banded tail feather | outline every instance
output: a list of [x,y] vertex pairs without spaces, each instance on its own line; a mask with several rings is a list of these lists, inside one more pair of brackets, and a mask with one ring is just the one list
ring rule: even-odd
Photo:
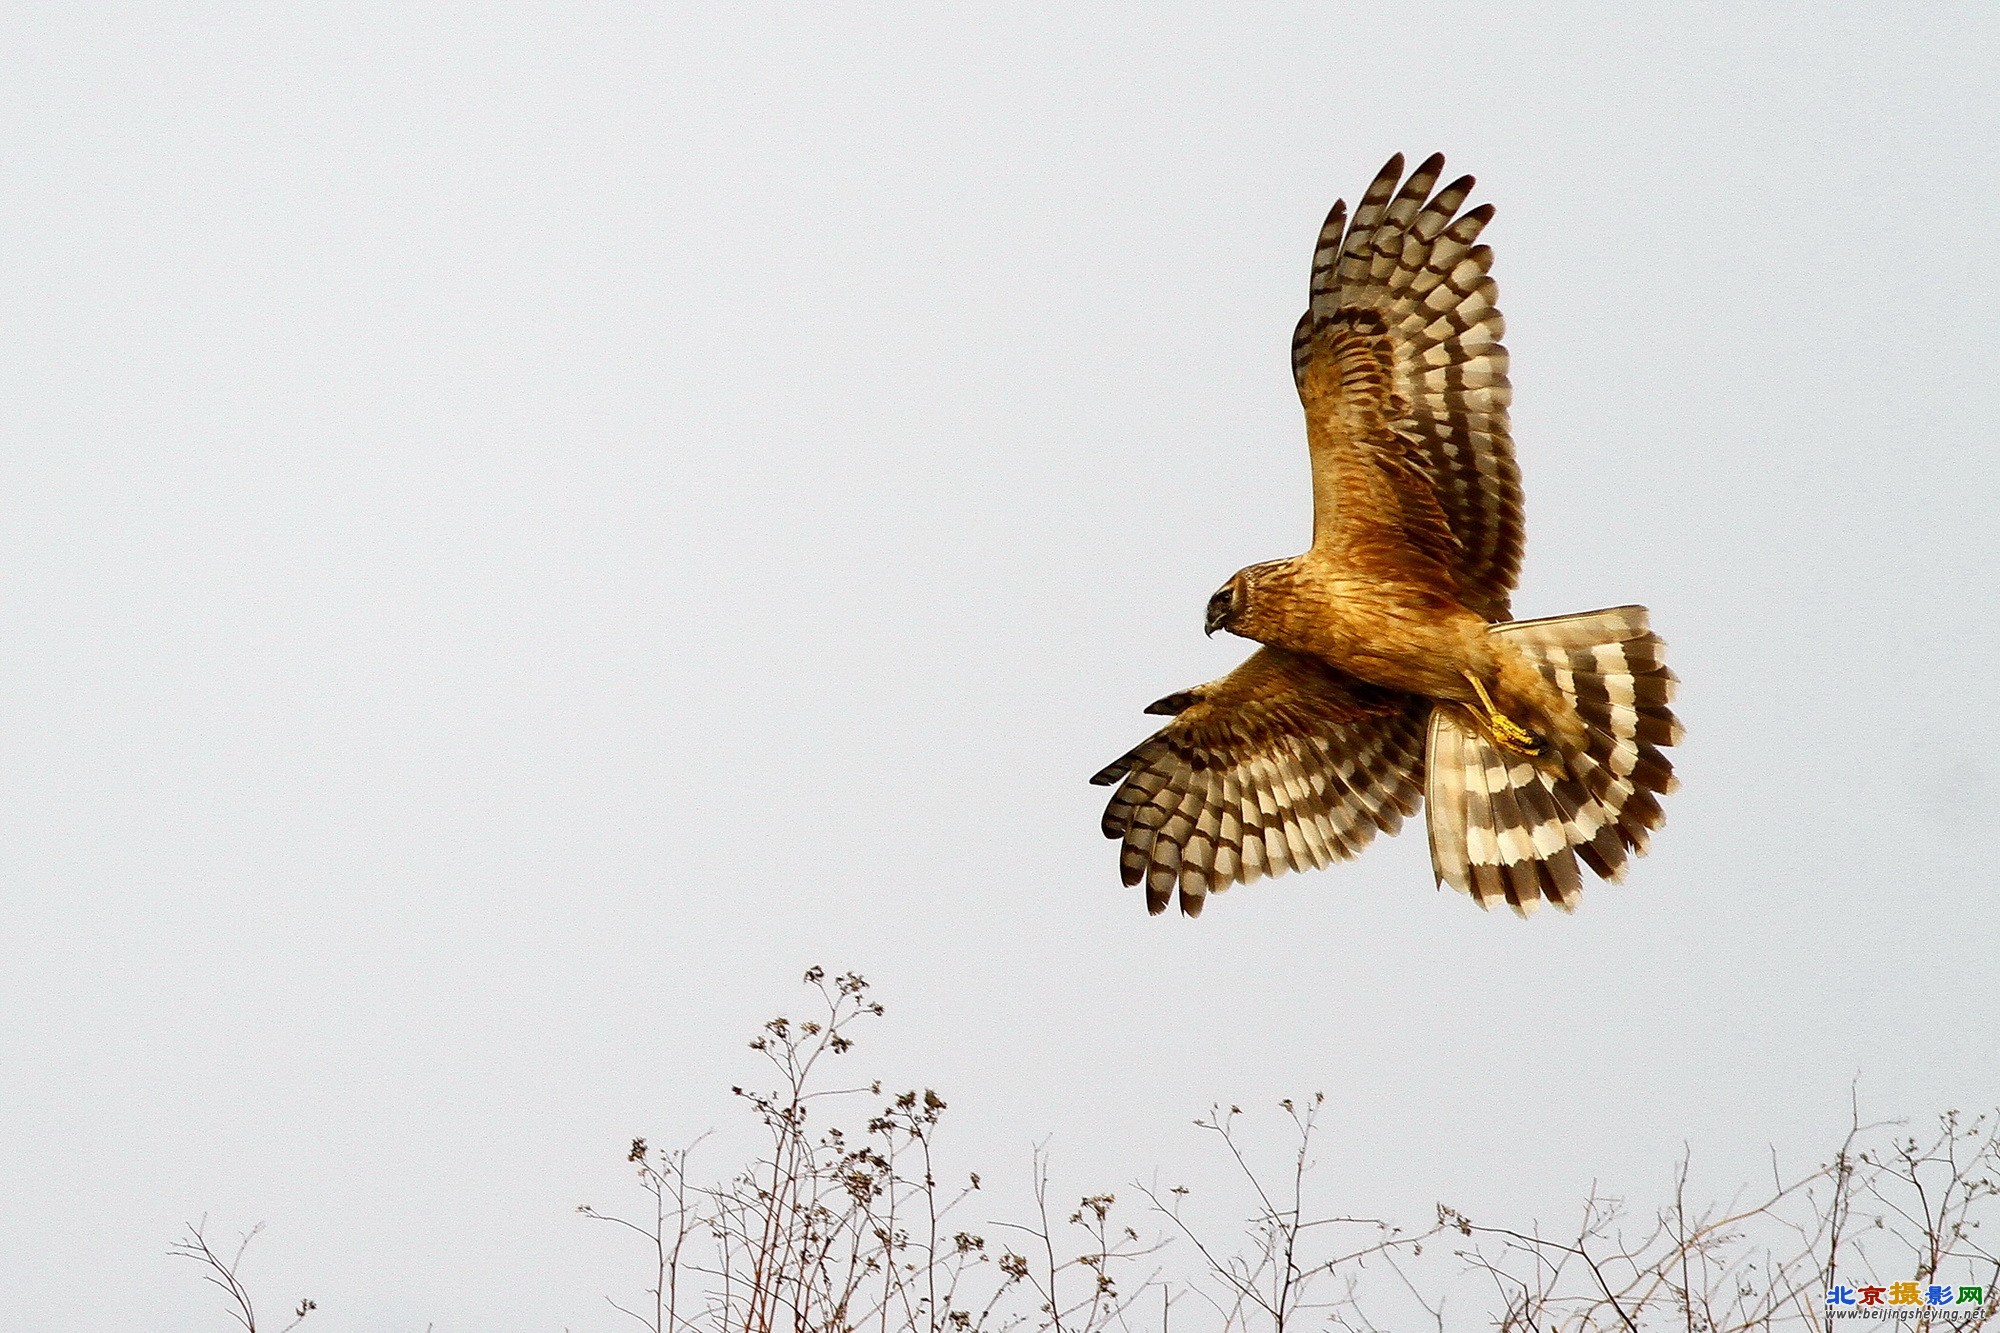
[[1502,901],[1524,916],[1545,901],[1573,910],[1582,887],[1578,861],[1604,880],[1621,879],[1629,855],[1645,852],[1650,832],[1664,821],[1658,797],[1677,786],[1671,763],[1660,751],[1680,741],[1683,730],[1670,709],[1676,679],[1664,662],[1664,642],[1650,630],[1645,607],[1628,606],[1555,618],[1497,624],[1488,631],[1509,641],[1573,705],[1586,727],[1586,745],[1557,771],[1499,750],[1457,706],[1440,705],[1431,712],[1427,749],[1430,840],[1436,877],[1488,907]]

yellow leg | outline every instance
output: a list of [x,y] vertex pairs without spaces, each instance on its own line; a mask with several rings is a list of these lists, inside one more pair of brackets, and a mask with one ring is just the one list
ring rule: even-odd
[[1463,672],[1464,676],[1472,685],[1486,713],[1486,722],[1495,742],[1503,748],[1531,757],[1541,756],[1546,744],[1531,732],[1498,710],[1481,681],[1470,672]]

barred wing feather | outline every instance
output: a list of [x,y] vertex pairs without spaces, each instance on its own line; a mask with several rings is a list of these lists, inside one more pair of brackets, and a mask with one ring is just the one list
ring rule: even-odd
[[1435,154],[1402,181],[1403,159],[1398,154],[1379,173],[1349,221],[1344,203],[1336,204],[1323,226],[1313,260],[1309,306],[1294,335],[1293,363],[1302,386],[1323,329],[1343,311],[1377,311],[1386,324],[1393,348],[1393,386],[1401,413],[1392,428],[1400,447],[1423,473],[1458,542],[1453,565],[1462,602],[1489,620],[1506,620],[1525,541],[1520,483],[1508,423],[1511,389],[1490,249],[1476,241],[1493,212],[1490,204],[1459,213],[1475,182],[1463,176],[1433,193],[1445,161]]
[[1367,686],[1310,657],[1266,646],[1223,679],[1162,699],[1146,711],[1176,715],[1173,722],[1091,778],[1096,785],[1117,785],[1103,817],[1103,833],[1121,841],[1121,874],[1127,885],[1145,884],[1149,912],[1161,913],[1176,896],[1183,914],[1199,915],[1208,894],[1290,870],[1323,866],[1355,855],[1379,832],[1394,833],[1420,806],[1426,701]]

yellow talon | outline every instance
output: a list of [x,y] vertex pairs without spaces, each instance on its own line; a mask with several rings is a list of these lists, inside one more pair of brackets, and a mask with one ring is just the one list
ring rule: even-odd
[[1544,753],[1544,744],[1539,737],[1511,719],[1496,708],[1482,682],[1468,671],[1464,676],[1472,685],[1487,713],[1486,722],[1495,742],[1503,748],[1531,757],[1537,757]]
[[1542,748],[1541,741],[1530,732],[1502,714],[1495,712],[1487,719],[1495,738],[1502,746],[1528,756],[1538,755]]

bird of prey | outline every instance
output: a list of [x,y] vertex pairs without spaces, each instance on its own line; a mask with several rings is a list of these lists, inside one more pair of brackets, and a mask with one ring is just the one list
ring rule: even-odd
[[1343,201],[1327,216],[1312,261],[1309,304],[1293,335],[1292,366],[1306,421],[1313,487],[1313,544],[1304,554],[1241,569],[1208,600],[1205,630],[1225,629],[1262,645],[1229,675],[1150,705],[1173,722],[1091,779],[1117,788],[1103,816],[1103,833],[1120,842],[1123,881],[1145,885],[1148,910],[1159,914],[1176,894],[1182,913],[1198,915],[1209,892],[1350,857],[1426,802],[1434,876],[1487,907],[1503,901],[1523,916],[1545,900],[1570,911],[1582,888],[1578,863],[1614,881],[1663,819],[1657,796],[1676,785],[1664,748],[1682,735],[1669,706],[1675,680],[1640,605],[1516,622],[1509,608],[1523,549],[1522,499],[1506,414],[1511,394],[1489,247],[1476,241],[1494,211],[1489,204],[1460,212],[1475,182],[1467,175],[1437,189],[1444,158],[1431,156],[1406,179],[1400,154],[1381,169],[1349,220]]

